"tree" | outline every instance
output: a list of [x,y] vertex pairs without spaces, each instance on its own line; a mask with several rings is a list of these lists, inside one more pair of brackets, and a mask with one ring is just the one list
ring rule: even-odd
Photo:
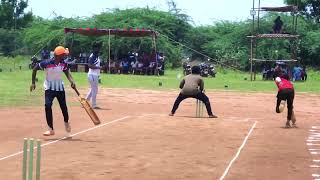
[[9,29],[18,29],[26,27],[28,23],[32,21],[33,16],[31,12],[25,13],[24,14],[25,9],[28,5],[28,1],[20,0],[1,0],[0,5],[0,28]]
[[298,5],[298,8],[300,12],[304,15],[309,18],[314,18],[316,22],[320,23],[320,1],[318,0],[284,0],[285,3],[289,5]]
[[18,45],[17,39],[19,39],[19,34],[20,36],[19,30],[26,27],[33,20],[33,16],[31,12],[25,13],[24,14],[25,9],[28,5],[28,1],[20,0],[1,0],[0,3],[0,52],[1,52],[5,55],[13,55],[15,50],[17,49],[17,45]]

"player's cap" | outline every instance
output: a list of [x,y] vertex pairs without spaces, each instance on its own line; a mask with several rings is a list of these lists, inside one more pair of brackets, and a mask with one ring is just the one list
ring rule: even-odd
[[69,53],[69,52],[68,48],[64,48],[63,46],[57,46],[54,51],[54,55],[58,55],[56,56],[61,55],[68,55]]

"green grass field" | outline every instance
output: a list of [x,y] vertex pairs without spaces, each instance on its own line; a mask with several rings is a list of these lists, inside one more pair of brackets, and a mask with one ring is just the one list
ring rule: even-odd
[[[28,69],[29,58],[19,57],[14,59],[6,58],[0,58],[0,69],[3,69],[0,73],[0,106],[14,106],[37,105],[42,104],[43,100],[39,98],[43,93],[43,83],[44,75],[43,71],[38,71],[38,79],[36,92],[29,93],[29,87],[31,83],[31,75],[32,71]],[[164,91],[170,89],[178,89],[179,83],[183,77],[182,69],[178,69],[174,70],[166,70],[166,74],[163,76],[150,76],[102,74],[100,87],[115,88],[133,88],[159,90]],[[205,89],[208,91],[221,90],[247,92],[265,92],[276,93],[276,87],[273,81],[262,81],[261,76],[257,76],[257,81],[249,81],[250,77],[249,73],[241,73],[229,70],[218,70],[216,79],[211,77],[205,78]],[[296,92],[303,92],[318,93],[320,86],[320,76],[319,72],[313,71],[308,71],[308,81],[304,82],[294,82]],[[86,73],[72,73],[76,83],[79,88],[88,88],[87,75]],[[65,82],[66,86],[70,86],[68,82],[65,77]],[[163,86],[158,86],[160,81]],[[245,80],[246,77],[249,80]]]

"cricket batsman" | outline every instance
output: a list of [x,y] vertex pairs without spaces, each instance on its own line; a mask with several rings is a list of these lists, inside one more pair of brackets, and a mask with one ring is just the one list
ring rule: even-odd
[[284,74],[280,77],[276,77],[275,82],[278,88],[277,100],[276,105],[276,112],[279,113],[280,113],[280,108],[279,108],[281,101],[287,101],[287,108],[288,110],[287,115],[287,119],[285,127],[288,128],[290,128],[291,127],[290,122],[291,120],[293,128],[294,127],[296,127],[296,121],[293,110],[293,104],[295,93],[293,84],[290,82],[288,74]]
[[57,98],[64,118],[64,123],[66,132],[69,133],[71,132],[71,127],[69,121],[68,108],[67,110],[64,84],[61,76],[62,72],[64,73],[71,84],[72,89],[76,87],[76,86],[70,73],[66,63],[64,62],[63,58],[69,54],[68,49],[61,46],[57,46],[54,51],[54,57],[51,59],[42,61],[34,67],[32,75],[32,83],[30,87],[30,91],[35,90],[36,86],[35,82],[37,71],[41,69],[45,71],[45,79],[44,83],[45,95],[45,111],[46,119],[48,127],[48,130],[43,133],[44,136],[50,136],[55,135],[53,125],[52,104],[54,98]]

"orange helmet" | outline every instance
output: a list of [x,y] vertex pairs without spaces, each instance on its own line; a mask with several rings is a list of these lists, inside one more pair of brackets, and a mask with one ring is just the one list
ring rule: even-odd
[[56,56],[61,55],[68,55],[69,53],[69,52],[68,48],[64,48],[63,46],[57,46],[54,51],[54,55],[58,55]]

